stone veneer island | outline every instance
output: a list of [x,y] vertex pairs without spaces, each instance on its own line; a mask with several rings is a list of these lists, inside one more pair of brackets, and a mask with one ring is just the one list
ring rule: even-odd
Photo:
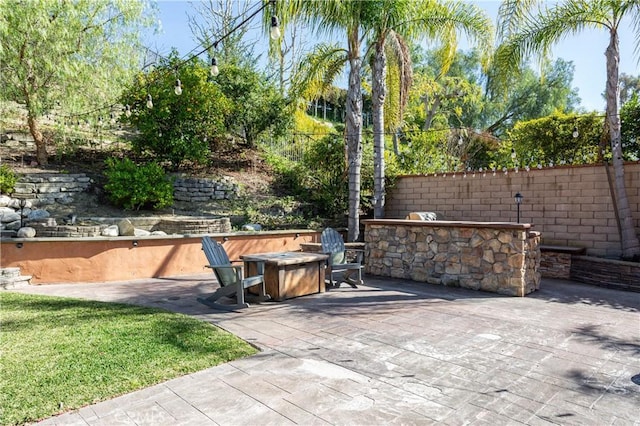
[[540,285],[540,273],[538,269],[540,262],[540,233],[530,231],[531,225],[501,222],[426,221],[416,220],[373,219],[363,221],[365,225],[365,270],[367,274],[405,279],[449,286],[454,286],[515,296],[523,296],[538,289]]

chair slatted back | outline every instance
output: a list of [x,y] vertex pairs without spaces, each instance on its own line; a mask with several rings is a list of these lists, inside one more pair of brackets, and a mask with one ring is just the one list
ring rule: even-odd
[[214,272],[219,283],[222,287],[236,283],[239,278],[232,268],[217,268],[214,266],[231,266],[231,262],[222,244],[212,239],[208,236],[204,236],[202,239],[202,248],[208,261]]
[[343,238],[337,231],[332,228],[325,228],[321,235],[321,240],[322,252],[331,254],[331,264],[338,264],[345,263],[345,246]]

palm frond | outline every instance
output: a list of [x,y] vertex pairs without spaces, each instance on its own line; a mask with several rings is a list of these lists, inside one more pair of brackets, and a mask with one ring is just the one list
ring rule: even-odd
[[300,63],[300,65],[294,77],[294,84],[292,85],[295,89],[292,95],[295,98],[303,98],[307,100],[313,99],[321,95],[326,88],[333,83],[336,78],[343,69],[347,61],[347,52],[336,44],[328,44],[324,43],[319,45],[311,52],[307,54]]

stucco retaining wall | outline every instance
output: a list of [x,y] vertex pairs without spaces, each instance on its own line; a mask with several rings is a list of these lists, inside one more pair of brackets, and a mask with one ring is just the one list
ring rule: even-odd
[[[37,238],[25,239],[21,238],[1,239],[0,244],[0,264],[2,268],[19,267],[22,275],[32,275],[31,284],[79,283],[119,281],[148,278],[200,274],[211,270],[203,266],[207,263],[201,248],[201,235],[186,235],[184,236],[150,237],[76,238]],[[297,230],[249,233],[209,234],[215,239],[222,242],[231,259],[239,259],[242,254],[282,251],[295,251],[300,249],[300,244],[319,241],[319,235],[316,231]]]

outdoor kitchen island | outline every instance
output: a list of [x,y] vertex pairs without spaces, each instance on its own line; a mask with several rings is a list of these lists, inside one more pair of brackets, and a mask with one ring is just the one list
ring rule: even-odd
[[540,274],[538,270],[540,262],[540,234],[530,230],[531,224],[499,222],[433,221],[388,219],[363,220],[365,227],[365,274],[383,276],[498,293],[508,295],[523,296],[538,289],[540,285]]

